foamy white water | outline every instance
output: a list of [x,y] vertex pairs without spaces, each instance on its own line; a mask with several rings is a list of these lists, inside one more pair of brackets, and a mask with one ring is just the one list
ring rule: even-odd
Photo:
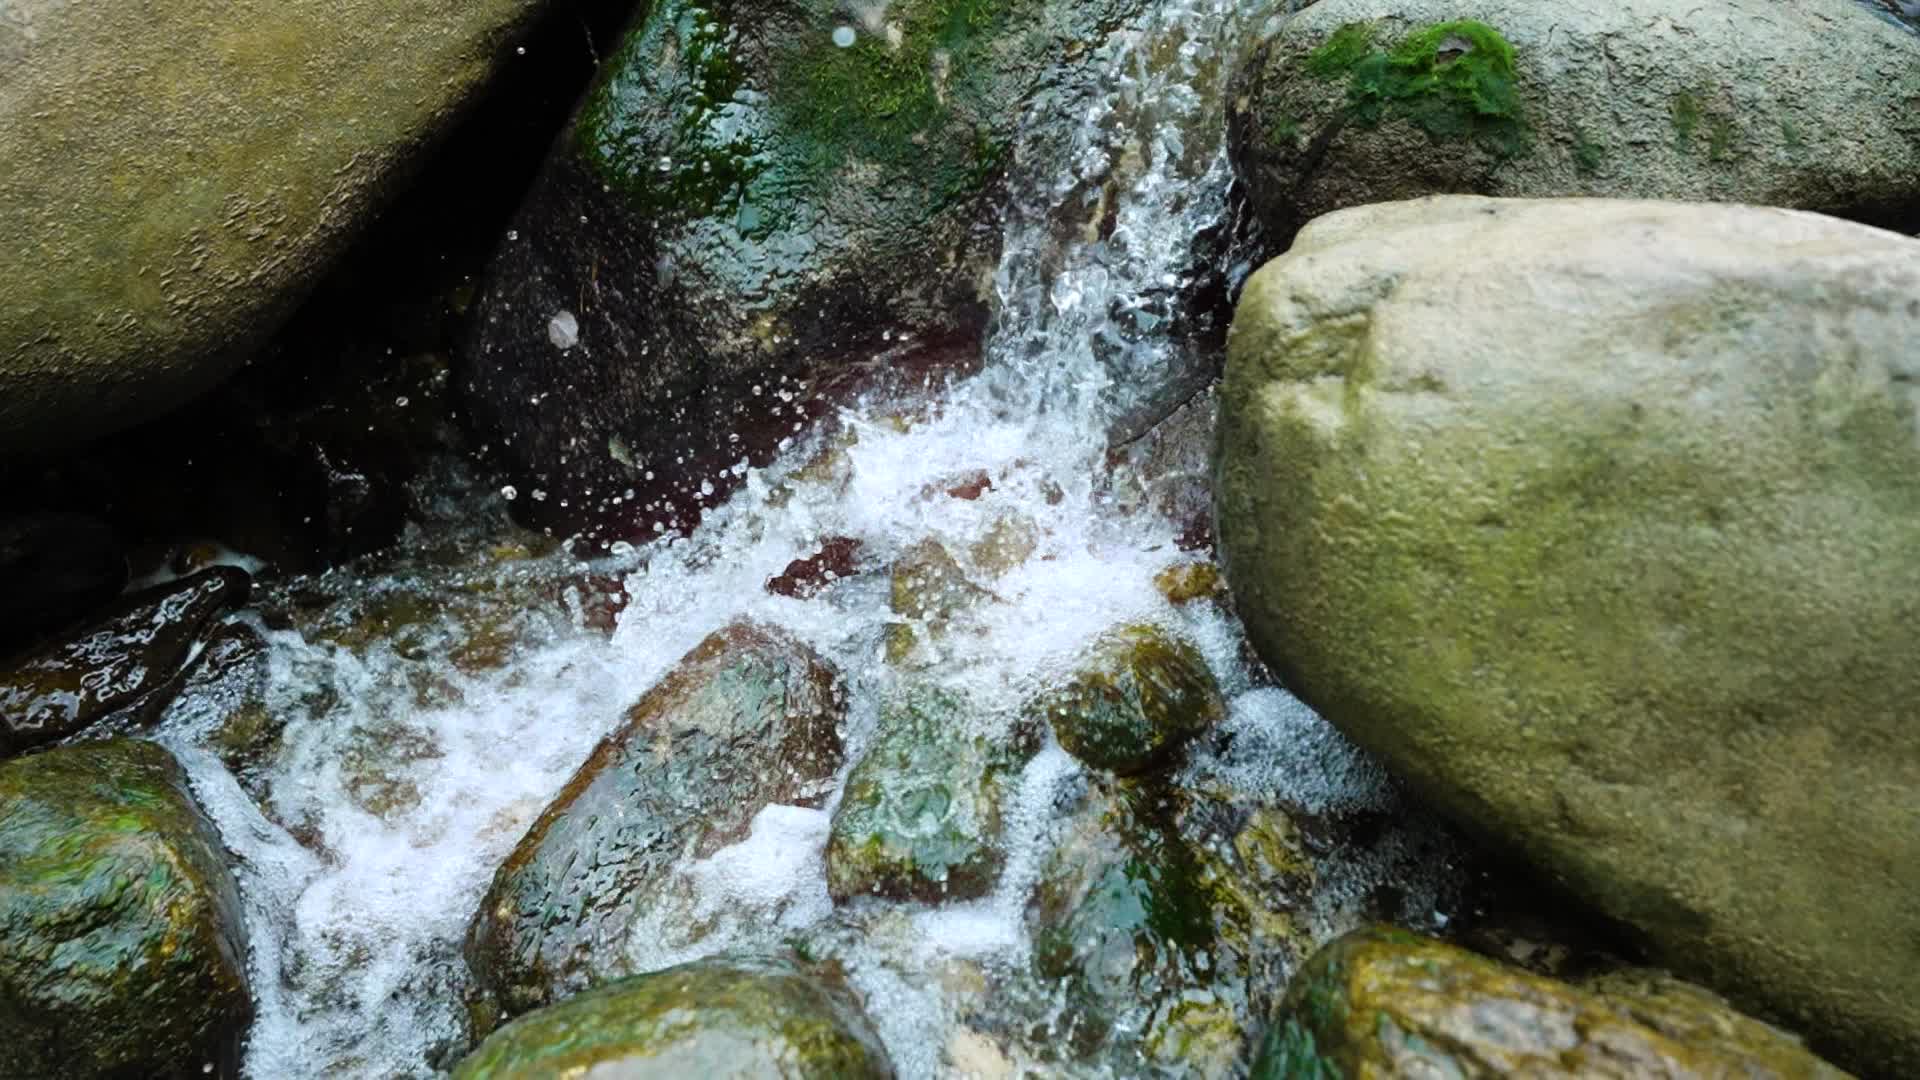
[[[1181,561],[1180,522],[1137,493],[1169,480],[1108,465],[1108,427],[1175,379],[1189,352],[1163,315],[1195,281],[1194,238],[1225,219],[1230,175],[1222,149],[1222,83],[1258,29],[1233,0],[1169,0],[1094,50],[1101,93],[1048,104],[1017,160],[1032,188],[1013,212],[985,370],[967,383],[937,387],[905,418],[863,405],[759,471],[693,534],[630,551],[501,555],[494,546],[519,542],[499,516],[501,493],[469,491],[408,539],[401,557],[282,588],[267,601],[291,605],[303,588],[351,600],[528,595],[571,582],[571,601],[515,607],[503,666],[449,664],[464,631],[426,616],[414,641],[330,641],[314,624],[271,630],[272,710],[287,720],[283,740],[247,791],[210,751],[216,702],[182,700],[164,726],[239,863],[259,1010],[245,1064],[253,1078],[433,1076],[464,1051],[462,935],[495,869],[549,799],[632,702],[706,635],[741,617],[779,625],[818,650],[845,674],[852,697],[847,766],[858,760],[902,671],[885,662],[889,563],[918,542],[937,539],[989,596],[936,636],[924,633],[913,673],[968,696],[985,734],[1001,735],[1033,693],[1061,681],[1094,637],[1122,622],[1159,623],[1196,643],[1230,699],[1231,761],[1199,752],[1179,780],[1281,795],[1317,814],[1394,808],[1386,779],[1307,709],[1246,667],[1239,624],[1212,604],[1171,605],[1154,585],[1155,574]],[[689,921],[631,943],[632,959],[649,969],[726,950],[806,942],[841,962],[906,1078],[995,1070],[1020,1056],[970,1026],[997,986],[1024,979],[1032,955],[1024,915],[1068,796],[1087,778],[1051,743],[1026,768],[1006,818],[1006,869],[991,896],[937,906],[861,900],[837,909],[827,897],[823,854],[831,808],[766,807],[743,842],[679,868]],[[1445,876],[1389,840],[1327,878],[1312,915],[1330,936],[1379,883],[1404,888],[1410,907],[1430,906]],[[834,536],[859,540],[861,573],[804,600],[769,594],[763,584]],[[611,635],[587,627],[582,615],[609,580],[623,580],[631,598]],[[1059,251],[1057,222],[1098,220],[1103,199],[1113,226]],[[980,473],[992,482],[977,500],[947,497],[945,489]],[[1038,125],[1066,110],[1069,138]]]

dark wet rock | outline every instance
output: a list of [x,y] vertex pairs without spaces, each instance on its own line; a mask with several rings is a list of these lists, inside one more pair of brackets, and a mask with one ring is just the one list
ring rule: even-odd
[[1920,669],[1913,661],[1920,610],[1920,462],[1913,386],[1920,380],[1920,241],[1847,222],[1779,209],[1614,200],[1494,200],[1452,196],[1357,208],[1318,219],[1249,284],[1238,311],[1222,404],[1216,489],[1224,565],[1251,641],[1290,688],[1451,818],[1527,862],[1596,911],[1633,928],[1645,955],[1757,1012],[1789,1019],[1831,1058],[1866,1072],[1920,1074],[1920,821],[1920,743],[1912,738]]
[[977,364],[989,278],[1001,244],[995,211],[1023,105],[1040,95],[1065,103],[1088,54],[1087,46],[1143,6],[1138,0],[908,0],[854,9],[836,1],[664,0],[645,8],[591,90],[495,259],[465,354],[464,397],[523,485],[549,494],[519,509],[554,525],[612,519],[620,532],[687,525],[738,482],[736,462],[762,462],[806,421],[855,389],[876,382],[915,387],[929,374]]
[[0,654],[23,646],[42,635],[95,612],[121,593],[128,576],[126,556],[110,526],[92,517],[72,513],[44,512],[22,514],[0,519]]
[[898,618],[887,625],[886,649],[889,663],[906,664],[922,653],[916,646],[945,638],[956,617],[983,602],[994,599],[993,594],[974,583],[950,552],[936,540],[927,539],[908,547],[896,560],[890,572],[890,609]]
[[805,600],[822,591],[836,581],[853,576],[858,570],[858,558],[862,545],[858,539],[850,537],[832,537],[822,542],[819,551],[805,558],[793,560],[784,571],[767,582],[766,589],[772,593]]
[[1006,858],[999,843],[1003,813],[1018,784],[1021,770],[1040,745],[1032,729],[995,737],[979,734],[965,698],[929,686],[907,690],[881,712],[879,736],[851,773],[832,826],[826,854],[829,892],[837,902],[868,895],[928,901],[975,898],[992,891]]
[[119,741],[54,749],[0,765],[0,1074],[23,1077],[150,1077],[174,1080],[213,1074],[234,1075],[238,1040],[251,1013],[239,900],[217,833],[193,803],[184,772],[166,751],[149,742]]
[[1105,491],[1115,507],[1128,514],[1159,517],[1175,528],[1175,544],[1183,551],[1207,551],[1213,546],[1211,470],[1213,436],[1217,409],[1216,395],[1210,391],[1195,396],[1138,438],[1109,452]]
[[490,1036],[452,1071],[455,1080],[539,1080],[559,1076],[614,1076],[636,1080],[679,1080],[699,1076],[777,1076],[791,1080],[890,1080],[895,1074],[880,1040],[850,991],[806,974],[786,960],[725,956],[622,979],[581,993],[515,1021]]
[[118,729],[137,726],[154,719],[178,690],[189,657],[214,620],[245,601],[249,590],[247,575],[232,568],[220,567],[129,597],[117,611],[64,640],[53,642],[17,659],[0,672],[0,756],[14,754],[110,722]]
[[1059,988],[1062,1005],[1048,1035],[1065,1061],[1124,1062],[1144,1059],[1161,1067],[1185,1067],[1197,1075],[1224,1075],[1242,1057],[1244,1040],[1239,1019],[1245,1010],[1252,915],[1212,862],[1182,837],[1176,793],[1125,782],[1099,781],[1090,788],[1086,802],[1044,869],[1027,914],[1035,945],[1034,974]]
[[1520,0],[1409,0],[1386,6],[1366,0],[1325,0],[1287,21],[1251,58],[1233,92],[1231,144],[1237,171],[1271,239],[1283,246],[1306,221],[1341,208],[1441,194],[1537,198],[1579,196],[1732,202],[1813,210],[1891,227],[1920,228],[1920,39],[1848,0],[1809,0],[1786,7],[1764,0],[1732,0],[1677,10],[1664,0],[1617,0],[1542,5]]
[[834,673],[817,655],[779,630],[738,622],[708,638],[628,711],[624,724],[601,744],[542,814],[497,873],[468,931],[466,951],[482,996],[473,1010],[480,1029],[592,984],[632,973],[623,948],[629,934],[643,933],[661,885],[679,861],[706,856],[746,836],[755,813],[770,804],[819,806],[841,762],[842,693]]
[[267,642],[255,628],[239,621],[221,625],[209,638],[187,674],[180,693],[162,716],[161,726],[207,732],[209,746],[248,791],[258,797],[262,767],[276,755],[287,718],[269,707],[267,697],[271,673]]
[[1545,978],[1406,931],[1376,926],[1347,935],[1315,954],[1295,979],[1252,1072],[1256,1078],[1351,1078],[1426,1075],[1490,1080],[1506,1077],[1764,1077],[1801,1080],[1841,1080],[1848,1075],[1810,1054],[1798,1038],[1737,1012],[1710,992],[1655,972],[1617,972],[1576,985]]
[[1096,641],[1078,673],[1066,685],[1043,694],[1032,706],[1034,714],[1051,724],[1062,746],[1083,762],[1122,775],[1139,773],[1165,763],[1185,743],[1211,726],[1225,714],[1225,704],[1212,673],[1193,646],[1154,626],[1134,625],[1111,631]]
[[27,0],[12,5],[0,33],[0,67],[10,74],[0,91],[0,232],[0,452],[55,448],[121,428],[180,404],[231,372],[307,290],[480,89],[542,6],[532,0],[353,0],[275,5],[238,24],[226,4],[193,1],[154,10]]

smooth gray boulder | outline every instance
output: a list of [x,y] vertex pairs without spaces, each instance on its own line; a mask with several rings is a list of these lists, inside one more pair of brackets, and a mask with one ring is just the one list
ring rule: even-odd
[[1920,229],[1920,39],[1853,0],[1725,0],[1686,6],[1659,0],[1323,0],[1290,19],[1253,54],[1234,86],[1229,135],[1237,171],[1265,228],[1280,242],[1320,214],[1357,205],[1448,193],[1517,197],[1597,196],[1735,202],[1809,209],[1909,231]]
[[1452,815],[1536,864],[1601,911],[1638,929],[1656,960],[1806,1034],[1822,1052],[1865,1073],[1920,1074],[1920,663],[1920,241],[1794,210],[1601,200],[1508,201],[1453,196],[1355,209],[1320,219],[1250,281],[1235,318],[1218,430],[1216,502],[1227,577],[1254,644],[1294,691]]

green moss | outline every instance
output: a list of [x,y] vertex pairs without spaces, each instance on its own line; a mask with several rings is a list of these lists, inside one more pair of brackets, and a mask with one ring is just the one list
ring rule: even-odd
[[[609,74],[590,94],[574,132],[581,155],[605,183],[629,196],[641,210],[701,215],[722,211],[740,212],[749,185],[763,169],[759,145],[738,119],[735,97],[745,84],[745,75],[732,54],[736,40],[730,0],[672,0],[657,5],[608,63]],[[661,152],[650,122],[654,103],[663,99],[675,104],[665,152]],[[659,70],[649,59],[666,53],[678,59],[669,69]]]
[[1731,116],[1719,114],[1708,117],[1709,153],[1709,161],[1720,162],[1730,160],[1734,155],[1734,147],[1738,138],[1737,124]]
[[1373,51],[1374,24],[1370,22],[1354,22],[1339,27],[1328,40],[1309,54],[1306,61],[1306,68],[1309,73],[1319,78],[1333,78],[1348,72]]
[[1674,96],[1670,105],[1670,117],[1675,136],[1675,147],[1682,153],[1688,153],[1694,136],[1702,119],[1703,113],[1699,101],[1690,93],[1683,92]]
[[1270,1029],[1251,1072],[1251,1080],[1343,1080],[1342,1069],[1319,1051],[1314,1034],[1296,1019],[1289,1019],[1282,1024]]
[[1517,156],[1529,148],[1529,130],[1517,93],[1517,68],[1514,48],[1495,28],[1474,20],[1454,20],[1417,29],[1390,50],[1372,47],[1372,24],[1350,23],[1307,57],[1307,71],[1322,78],[1348,77],[1347,120],[1370,127],[1392,117],[1405,120],[1435,139],[1469,138],[1505,157]]
[[1789,155],[1796,157],[1803,155],[1807,148],[1803,137],[1797,125],[1786,119],[1781,119],[1780,124],[1781,134],[1785,148]]
[[1593,176],[1599,173],[1604,164],[1606,151],[1604,146],[1589,139],[1585,132],[1577,126],[1573,126],[1574,143],[1572,154],[1576,169],[1582,176]]
[[819,35],[784,64],[779,95],[789,124],[809,138],[821,165],[835,167],[851,156],[903,167],[927,160],[928,148],[914,137],[941,128],[951,115],[950,85],[981,62],[1010,6],[1009,0],[930,0],[910,7],[901,15],[898,42],[860,28],[852,45],[838,46],[829,35]]

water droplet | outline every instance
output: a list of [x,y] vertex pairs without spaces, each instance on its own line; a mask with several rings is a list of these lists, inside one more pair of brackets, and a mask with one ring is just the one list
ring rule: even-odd
[[857,39],[857,31],[851,25],[842,25],[835,28],[832,34],[832,41],[837,47],[847,48],[853,45]]
[[409,405],[409,397],[402,395],[395,398],[395,404],[397,407],[404,408]]
[[538,502],[544,502],[547,497],[547,493],[541,489],[534,489],[531,493],[531,497]]
[[550,320],[548,326],[549,340],[558,348],[564,350],[574,347],[579,342],[579,327],[577,318],[570,312],[564,310],[555,314]]
[[510,501],[515,500],[518,496],[518,492],[515,486],[511,485],[505,485],[500,489],[500,493],[506,500]]

